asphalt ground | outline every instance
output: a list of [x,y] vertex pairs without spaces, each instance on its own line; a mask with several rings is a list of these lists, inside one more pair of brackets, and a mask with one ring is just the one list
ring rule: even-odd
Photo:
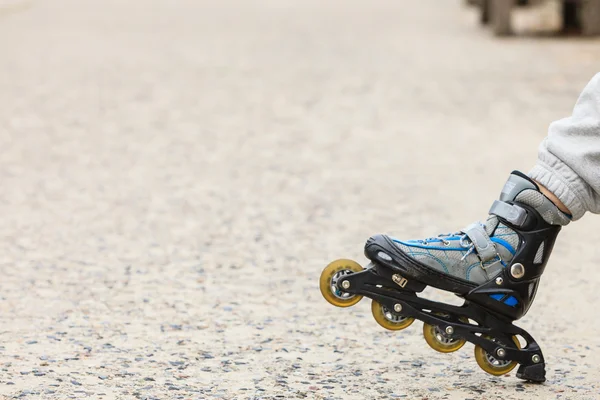
[[[386,332],[375,323],[366,300],[347,310],[328,305],[317,290],[320,271],[332,258],[352,258],[364,264],[363,243],[371,234],[385,232],[401,238],[419,238],[456,230],[484,217],[512,169],[529,170],[550,122],[568,115],[582,87],[599,70],[600,40],[571,37],[524,37],[496,39],[477,25],[475,13],[455,1],[414,1],[222,0],[38,1],[4,3],[0,10],[0,393],[8,398],[197,399],[212,398],[407,399],[600,399],[599,273],[599,218],[589,215],[561,232],[532,309],[519,323],[539,341],[547,361],[548,381],[542,385],[524,384],[513,375],[495,378],[478,369],[470,343],[456,354],[437,354],[425,344],[418,322],[404,332]],[[430,292],[432,298],[456,301],[454,296]]]

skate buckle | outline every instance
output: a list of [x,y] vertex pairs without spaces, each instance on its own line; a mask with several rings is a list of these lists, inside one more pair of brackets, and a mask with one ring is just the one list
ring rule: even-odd
[[[502,259],[498,253],[496,253],[497,261],[494,262],[486,266],[484,265],[484,261],[480,259],[480,266],[484,272],[485,273],[489,276],[491,275],[495,275],[493,269],[491,274],[487,271],[493,268],[499,263],[501,263]],[[498,284],[502,284],[497,282],[496,282]]]
[[404,288],[406,285],[408,281],[407,279],[398,274],[393,274],[392,276],[392,280],[401,287]]

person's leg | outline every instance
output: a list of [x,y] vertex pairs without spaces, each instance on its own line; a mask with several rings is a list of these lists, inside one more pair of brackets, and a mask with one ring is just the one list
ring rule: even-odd
[[[494,278],[507,265],[513,264],[515,255],[521,252],[521,246],[530,246],[532,242],[526,243],[519,239],[521,231],[531,229],[531,223],[525,224],[524,219],[534,215],[550,226],[566,226],[570,221],[580,219],[585,212],[600,213],[600,72],[590,81],[581,94],[575,106],[572,116],[552,123],[547,137],[540,146],[538,161],[528,176],[516,171],[511,174],[502,191],[499,201],[495,202],[490,211],[490,216],[485,222],[472,225],[455,234],[419,240],[390,240],[406,257],[406,262],[415,261],[434,270],[458,279],[462,282],[481,284]],[[545,261],[550,253],[549,249],[545,254]]]
[[572,116],[552,123],[547,137],[540,146],[538,161],[528,177],[518,172],[513,172],[503,189],[499,201],[495,202],[490,211],[491,216],[483,223],[475,224],[464,229],[456,234],[421,240],[391,240],[407,257],[407,262],[414,260],[444,274],[459,278],[462,282],[469,281],[479,284],[492,279],[507,265],[513,263],[515,254],[520,252],[520,247],[524,242],[518,239],[521,235],[520,231],[524,229],[523,218],[531,214],[527,207],[532,207],[536,216],[550,226],[563,226],[582,217],[585,212],[600,213],[600,72],[590,81],[581,94],[574,108]]
[[[583,216],[586,211],[600,214],[600,73],[592,79],[581,95],[571,117],[553,123],[540,149],[538,163],[528,176],[518,171],[513,171],[502,189],[499,199],[494,202],[485,221],[472,224],[453,234],[444,234],[425,239],[401,240],[385,235],[375,235],[368,239],[365,248],[365,256],[372,262],[365,271],[357,264],[348,260],[339,260],[329,264],[321,274],[320,287],[324,297],[334,305],[347,306],[354,304],[364,295],[373,298],[372,310],[377,322],[385,328],[397,330],[406,328],[416,318],[425,322],[424,335],[431,347],[442,352],[456,351],[468,340],[476,345],[475,358],[482,369],[494,375],[504,375],[519,363],[518,378],[539,382],[545,381],[544,360],[538,345],[527,332],[510,323],[526,314],[535,297],[538,285],[561,227]],[[416,295],[427,286],[453,292],[466,300],[460,307],[424,299]],[[521,336],[527,343],[522,349],[515,335]]]
[[548,191],[544,194],[552,200],[553,196],[560,201],[554,203],[563,211],[571,214],[574,220],[581,218],[585,212],[600,213],[600,73],[593,77],[581,94],[570,117],[562,119],[551,124],[547,138],[540,144],[538,162],[528,175],[542,187]]

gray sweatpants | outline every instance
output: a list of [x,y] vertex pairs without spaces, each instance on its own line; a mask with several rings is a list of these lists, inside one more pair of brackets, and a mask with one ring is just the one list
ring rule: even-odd
[[556,195],[570,210],[574,220],[581,218],[585,212],[600,213],[600,72],[590,81],[581,94],[574,108],[572,116],[553,122],[550,126],[548,135],[540,145],[537,164],[530,172],[530,177],[543,185]]

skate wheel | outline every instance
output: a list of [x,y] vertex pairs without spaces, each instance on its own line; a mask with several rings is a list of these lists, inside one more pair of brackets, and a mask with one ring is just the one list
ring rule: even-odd
[[[467,340],[460,338],[453,338],[444,331],[445,327],[436,326],[424,323],[423,328],[423,334],[426,341],[431,348],[439,352],[446,353],[454,352],[463,347]],[[462,317],[458,319],[464,323],[469,323],[468,319]],[[435,315],[441,315],[440,313]]]
[[379,325],[389,330],[402,330],[410,326],[414,322],[414,318],[410,317],[403,316],[396,313],[391,312],[388,308],[373,300],[372,303],[371,308],[374,318]]
[[346,275],[362,271],[363,269],[359,264],[354,261],[345,259],[338,259],[327,265],[320,276],[320,291],[326,301],[335,306],[340,307],[349,307],[354,305],[360,301],[363,296],[344,292],[337,288],[336,284],[339,279]]
[[[480,368],[491,375],[500,376],[508,373],[518,365],[518,361],[500,360],[491,355],[477,344],[474,350],[476,360]],[[512,339],[516,348],[520,349],[520,344],[516,336],[513,336]],[[489,336],[483,336],[487,339],[494,341],[500,345],[505,346],[505,344]]]

